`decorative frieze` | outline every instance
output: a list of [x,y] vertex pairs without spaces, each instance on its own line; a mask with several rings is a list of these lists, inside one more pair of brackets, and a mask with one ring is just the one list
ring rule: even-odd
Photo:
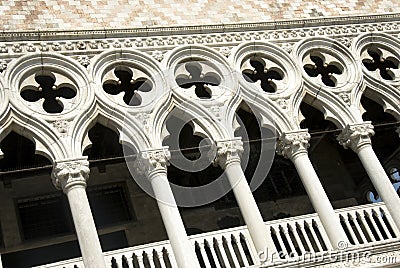
[[362,146],[371,144],[370,136],[374,135],[374,128],[371,122],[362,122],[364,123],[351,124],[347,125],[342,131],[340,135],[339,135],[337,139],[341,145],[345,148],[350,148],[354,151],[357,152]]

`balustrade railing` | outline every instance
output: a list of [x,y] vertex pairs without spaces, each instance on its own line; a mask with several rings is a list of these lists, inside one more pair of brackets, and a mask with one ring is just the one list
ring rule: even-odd
[[[331,244],[316,213],[312,214],[266,222],[266,227],[270,236],[271,245],[264,254],[268,254],[266,261],[267,265],[273,261],[290,261],[309,253],[319,254],[333,249]],[[240,227],[227,229],[195,235],[189,237],[202,268],[237,268],[260,264],[260,257],[254,247],[247,229],[244,225]],[[386,206],[382,203],[378,203],[335,210],[338,216],[351,244],[357,246],[384,243],[399,240],[400,234],[387,210]],[[147,244],[104,253],[105,260],[108,267],[115,268],[178,268],[169,241],[163,241],[155,243]],[[81,258],[69,260],[36,267],[45,268],[84,268]]]
[[385,205],[381,203],[373,204],[358,206],[356,210],[352,207],[338,210],[337,213],[339,216],[343,227],[348,237],[351,244],[356,245],[365,244],[373,242],[389,241],[398,239],[400,236],[399,232],[394,223]]

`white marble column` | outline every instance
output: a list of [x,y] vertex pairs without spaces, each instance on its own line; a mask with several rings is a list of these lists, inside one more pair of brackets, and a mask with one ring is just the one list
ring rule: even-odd
[[106,268],[100,243],[86,193],[86,182],[90,174],[89,164],[86,158],[81,159],[68,160],[56,162],[53,169],[52,178],[54,184],[58,189],[62,189],[65,194],[67,195],[74,224],[78,239],[79,244],[85,267],[86,268]]
[[270,239],[271,235],[269,235],[261,214],[252,193],[241,166],[240,154],[243,152],[243,144],[240,138],[238,138],[231,140],[227,140],[217,141],[217,156],[214,162],[222,167],[225,171],[233,190],[234,195],[239,206],[240,210],[249,232],[255,247],[258,253],[266,252],[275,250],[274,244]]
[[310,160],[308,154],[307,149],[309,146],[310,135],[307,130],[298,130],[296,131],[288,132],[281,135],[277,149],[278,153],[290,159],[294,164],[301,180],[313,206],[319,217],[332,245],[336,250],[339,242],[348,242],[348,239],[340,222],[339,218],[336,214],[320,181]]
[[372,148],[370,136],[374,135],[373,126],[370,122],[365,122],[361,123],[351,124],[346,126],[338,137],[338,142],[346,148],[351,148],[358,155],[370,179],[379,195],[385,203],[390,214],[395,222],[399,230],[400,228],[400,199],[389,178]]
[[167,167],[170,156],[170,153],[166,147],[153,150],[142,151],[137,160],[138,171],[146,175],[152,186],[162,219],[176,260],[178,267],[186,267],[201,268],[195,254],[195,249],[190,243],[179,211],[167,177]]

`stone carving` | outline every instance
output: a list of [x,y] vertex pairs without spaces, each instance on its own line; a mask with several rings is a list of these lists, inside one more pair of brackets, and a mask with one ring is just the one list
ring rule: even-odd
[[27,44],[27,48],[26,48],[28,52],[35,52],[36,51],[36,47],[33,45],[35,44],[29,43]]
[[342,131],[340,135],[339,135],[337,139],[341,145],[345,148],[350,148],[354,151],[357,152],[362,146],[366,145],[371,144],[370,136],[374,135],[374,129],[373,125],[369,122],[362,122],[364,123],[359,123],[347,125]]
[[64,161],[56,162],[53,168],[52,179],[53,183],[57,189],[61,189],[66,193],[71,186],[81,185],[82,187],[86,187],[86,181],[88,180],[90,171],[89,166],[89,162],[85,159],[79,159],[77,160],[68,160]]
[[62,136],[66,136],[68,132],[68,127],[69,129],[70,122],[65,120],[58,120],[53,122],[53,125]]
[[153,51],[152,54],[153,58],[157,60],[158,61],[162,61],[164,57],[164,56],[163,52],[159,51]]
[[288,105],[288,103],[286,99],[282,98],[281,98],[277,100],[278,105],[283,109],[287,109]]
[[21,44],[17,43],[13,45],[12,50],[14,53],[18,53],[22,52],[22,48]]
[[225,56],[225,57],[229,57],[229,56],[231,53],[231,49],[227,47],[224,47],[219,50],[221,54]]
[[79,63],[85,67],[87,67],[90,63],[90,58],[86,55],[79,55],[77,59]]
[[8,53],[8,49],[6,45],[5,44],[1,44],[0,47],[0,53]]
[[135,167],[138,173],[148,176],[150,178],[156,174],[162,173],[166,173],[166,169],[169,164],[169,160],[171,157],[170,150],[169,152],[168,147],[164,147],[159,149],[153,149],[140,152],[137,159],[136,158]]
[[351,98],[349,93],[339,93],[339,97],[345,102],[347,106],[350,106],[351,104]]
[[216,157],[213,164],[221,166],[224,170],[229,164],[233,163],[238,162],[240,163],[240,156],[244,150],[243,147],[243,143],[240,138],[233,138],[235,139],[228,140],[224,140],[216,141],[216,148],[217,152]]
[[76,46],[79,50],[83,50],[86,49],[86,45],[85,42],[81,41],[79,41],[76,45]]
[[41,42],[39,46],[39,50],[42,52],[46,52],[50,50],[49,49],[48,43],[44,42]]
[[0,60],[0,72],[4,72],[2,71],[6,70],[7,66],[7,61],[5,60]]
[[309,133],[305,130],[298,130],[300,131],[289,132],[283,133],[279,139],[277,147],[277,153],[287,158],[292,159],[296,156],[301,153],[307,153],[307,149],[309,148],[309,141],[311,137]]

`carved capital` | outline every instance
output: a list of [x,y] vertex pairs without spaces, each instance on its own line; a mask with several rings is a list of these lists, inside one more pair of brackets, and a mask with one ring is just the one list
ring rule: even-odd
[[65,160],[56,162],[53,168],[52,177],[52,181],[56,188],[61,189],[66,193],[71,187],[79,185],[86,188],[86,181],[88,180],[90,171],[89,167],[89,163],[86,157],[85,158],[70,160]]
[[167,166],[169,165],[169,161],[171,156],[170,152],[167,147],[163,147],[158,149],[152,149],[140,152],[138,157],[135,163],[136,170],[141,174],[148,176],[149,179],[156,174],[162,173],[166,174],[167,170]]
[[337,138],[339,144],[346,148],[350,148],[356,152],[363,146],[371,144],[370,136],[374,135],[374,128],[371,122],[364,122],[362,123],[350,124],[345,127]]
[[278,143],[277,149],[277,153],[287,158],[292,159],[296,156],[302,153],[306,153],[307,155],[307,150],[309,146],[309,141],[311,137],[307,130],[299,130],[283,133],[280,137]]
[[235,139],[228,140],[224,140],[216,141],[217,149],[217,153],[216,157],[214,161],[214,164],[221,166],[221,168],[225,169],[228,165],[236,162],[240,163],[240,156],[244,149],[243,148],[243,143],[240,138],[233,138]]

